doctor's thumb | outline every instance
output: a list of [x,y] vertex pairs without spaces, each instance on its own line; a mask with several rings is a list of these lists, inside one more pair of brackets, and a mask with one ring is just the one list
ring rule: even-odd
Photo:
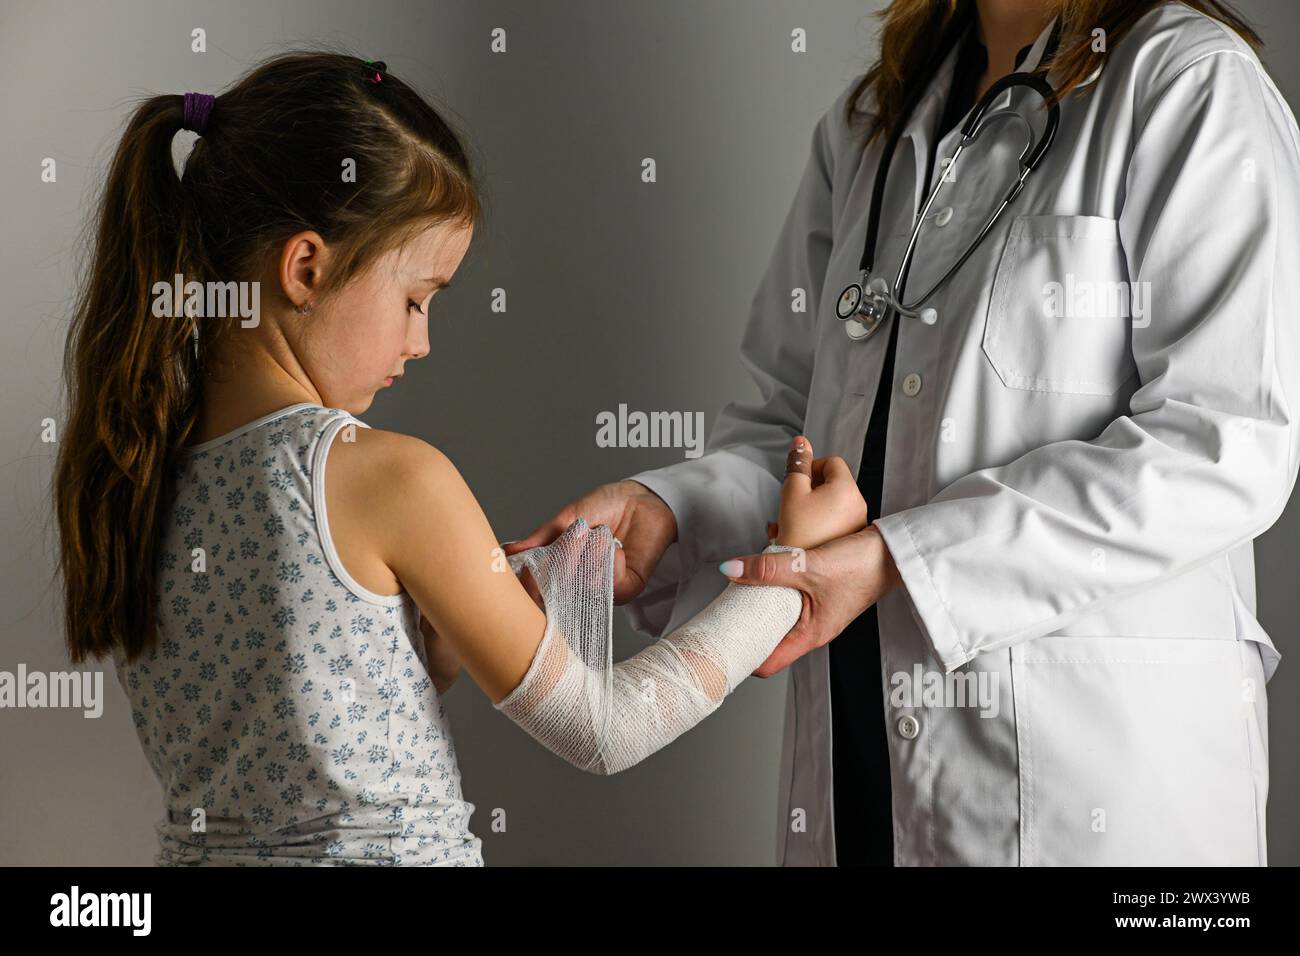
[[772,552],[760,554],[750,555],[721,562],[718,570],[736,584],[768,586],[781,586],[797,588],[806,580],[806,576],[792,567],[794,557],[799,552]]

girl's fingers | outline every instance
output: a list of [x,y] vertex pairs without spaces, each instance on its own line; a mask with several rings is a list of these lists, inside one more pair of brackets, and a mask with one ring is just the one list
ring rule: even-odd
[[864,525],[868,518],[868,511],[855,478],[846,462],[839,456],[829,456],[821,461],[822,481],[814,487],[812,494],[814,498],[819,498],[828,506],[837,510],[861,508],[861,520]]
[[823,457],[815,458],[812,463],[812,484],[814,488],[823,483],[825,479],[825,468],[827,463],[835,459],[838,456],[825,456]]
[[793,474],[798,474],[811,478],[814,459],[813,458],[811,444],[805,436],[796,436],[792,441],[786,464],[786,477],[789,478]]
[[797,436],[792,442],[787,458],[785,477],[783,482],[781,498],[782,503],[792,496],[807,494],[812,487],[812,448],[805,436]]
[[856,482],[843,457],[831,455],[813,459],[811,473],[812,485],[814,489],[829,481],[840,481],[847,480],[851,482]]
[[855,479],[845,460],[838,456],[829,456],[820,460],[821,464],[820,470],[822,483],[835,482],[842,482],[855,483]]

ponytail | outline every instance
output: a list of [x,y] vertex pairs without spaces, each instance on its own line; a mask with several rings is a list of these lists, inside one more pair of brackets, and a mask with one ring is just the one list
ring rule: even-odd
[[183,122],[183,98],[177,94],[150,97],[135,110],[110,165],[93,227],[90,269],[77,302],[63,359],[69,406],[55,467],[55,506],[61,541],[59,567],[64,593],[66,646],[74,663],[102,655],[119,644],[132,659],[147,645],[154,626],[155,545],[177,455],[195,424],[198,406],[199,368],[193,321],[186,317],[158,318],[152,312],[152,286],[181,272],[188,279],[205,272],[185,193],[172,161],[171,141]]

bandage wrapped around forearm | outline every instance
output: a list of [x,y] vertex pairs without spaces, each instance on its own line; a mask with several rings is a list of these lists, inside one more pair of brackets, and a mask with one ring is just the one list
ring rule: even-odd
[[[550,750],[581,769],[599,775],[613,774],[639,762],[706,718],[736,686],[761,665],[800,617],[802,601],[799,591],[787,587],[730,585],[692,620],[626,660],[612,664],[613,574],[616,541],[606,525],[589,528],[581,517],[552,543],[510,557],[515,572],[528,566],[545,604],[548,626],[523,681],[495,706]],[[772,545],[768,551],[793,549]]]

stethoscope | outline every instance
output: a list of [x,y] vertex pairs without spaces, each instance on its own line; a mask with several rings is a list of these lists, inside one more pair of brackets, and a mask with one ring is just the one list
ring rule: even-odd
[[[872,205],[858,281],[845,286],[835,308],[850,340],[861,341],[873,334],[893,311],[932,326],[937,320],[936,309],[922,307],[971,255],[1021,191],[1030,173],[1036,168],[1053,141],[1059,121],[1059,106],[1052,104],[1041,137],[1034,143],[1032,127],[1022,114],[1011,106],[988,113],[999,94],[1016,86],[1027,86],[1046,100],[1054,91],[1043,76],[1017,71],[995,82],[978,102],[962,127],[960,142],[917,217],[898,272],[891,288],[881,276],[872,276],[879,222],[889,167],[894,151],[918,98],[911,99],[900,116],[881,159],[873,186]],[[1027,132],[1027,143],[1019,158],[1019,175],[967,250],[927,292],[912,303],[903,302],[905,282],[921,227],[943,184],[949,180],[959,157],[985,130],[998,121],[1013,118],[1022,122]],[[1058,19],[1040,62],[1051,56],[1059,41],[1060,23]]]

